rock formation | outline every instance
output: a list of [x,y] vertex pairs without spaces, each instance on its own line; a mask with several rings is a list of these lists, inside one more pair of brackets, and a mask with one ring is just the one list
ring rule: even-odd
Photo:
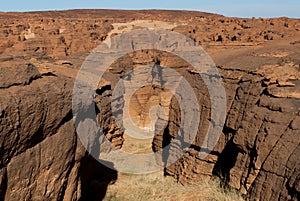
[[[98,120],[107,138],[118,148],[122,148],[124,130],[111,116],[111,96],[118,79],[141,64],[155,64],[158,60],[160,65],[173,68],[186,78],[193,88],[201,106],[201,118],[196,139],[181,159],[171,166],[166,168],[165,172],[176,177],[183,184],[213,176],[219,176],[230,186],[240,191],[251,200],[300,200],[300,165],[298,161],[300,152],[300,20],[284,18],[270,19],[249,19],[229,18],[214,14],[186,11],[124,11],[102,10],[73,10],[65,11],[18,13],[0,13],[0,168],[0,200],[100,200],[105,194],[106,185],[117,178],[116,173],[97,162],[87,153],[77,136],[72,113],[72,92],[77,73],[86,56],[103,41],[112,36],[127,30],[145,27],[157,20],[164,21],[156,25],[186,35],[202,46],[214,61],[223,80],[227,98],[227,111],[225,124],[217,145],[205,159],[197,158],[205,132],[209,129],[211,105],[208,92],[200,76],[192,71],[190,65],[181,59],[162,52],[140,51],[125,56],[113,64],[109,74],[99,83],[95,100]],[[180,126],[180,109],[175,98],[156,88],[138,91],[132,100],[131,115],[146,115],[149,111],[148,105],[162,104],[166,114],[163,129],[156,132],[152,146],[154,151],[159,150],[173,140]],[[149,126],[149,117],[135,120],[143,126]],[[120,101],[118,106],[120,110],[125,100]],[[96,142],[94,149],[99,148]]]

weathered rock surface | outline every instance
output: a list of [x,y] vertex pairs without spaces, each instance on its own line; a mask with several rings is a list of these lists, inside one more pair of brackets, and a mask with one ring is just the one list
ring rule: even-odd
[[[240,190],[252,200],[300,200],[300,166],[299,162],[300,146],[300,58],[300,21],[296,19],[281,18],[275,19],[246,19],[230,18],[206,13],[183,11],[138,11],[78,10],[59,12],[6,13],[0,13],[0,179],[0,200],[101,200],[110,181],[116,179],[116,174],[98,163],[87,154],[76,134],[72,118],[72,91],[77,72],[85,58],[92,50],[112,33],[116,34],[129,27],[136,29],[143,25],[140,21],[134,28],[134,21],[143,20],[156,20],[168,22],[170,29],[186,35],[203,46],[215,62],[222,76],[227,96],[227,114],[223,132],[215,149],[204,159],[197,158],[204,137],[210,125],[210,107],[209,94],[201,78],[191,70],[191,66],[180,59],[166,53],[140,52],[124,57],[110,69],[110,74],[99,84],[95,101],[99,110],[97,118],[108,139],[118,148],[123,147],[123,130],[111,117],[111,101],[115,101],[116,110],[122,110],[124,99],[111,100],[113,89],[118,79],[133,68],[141,64],[152,64],[159,60],[162,66],[171,67],[187,78],[193,88],[201,106],[201,118],[196,139],[192,146],[180,160],[166,169],[167,173],[176,176],[181,183],[185,183],[217,175],[222,177],[232,187]],[[153,142],[153,151],[159,150],[174,138],[179,128],[180,110],[174,97],[166,110],[169,114],[162,125],[164,129],[155,136]],[[142,108],[151,103],[150,96],[145,97],[145,90],[134,96],[140,100],[132,103],[140,105],[132,114],[139,113],[143,115]],[[162,99],[163,93],[157,93],[155,99]],[[124,23],[124,25],[114,27],[114,23]],[[174,150],[184,145],[177,144]],[[161,100],[155,103],[162,104]]]
[[[201,143],[195,143],[181,160],[165,170],[167,173],[176,176],[180,182],[185,183],[201,179],[206,175],[220,175],[232,187],[238,189],[249,196],[250,200],[299,200],[298,184],[299,166],[297,160],[293,161],[297,156],[300,142],[298,125],[300,101],[298,96],[299,90],[299,60],[291,55],[299,55],[299,49],[288,45],[279,45],[274,47],[293,52],[289,57],[282,59],[272,56],[257,59],[256,53],[251,55],[247,52],[240,54],[228,61],[217,62],[226,89],[228,102],[226,122],[217,147],[204,159],[198,158],[198,153],[201,147]],[[178,132],[178,120],[175,115],[180,111],[178,105],[172,104],[168,126],[166,128],[167,132],[162,134],[171,139],[175,136],[168,136]],[[270,44],[252,51],[270,51]],[[206,133],[208,128],[204,131],[198,130],[200,136]],[[202,123],[198,126],[202,129],[208,124]],[[174,149],[178,149],[184,145],[178,143]],[[162,147],[163,143],[156,142],[155,146]],[[206,104],[201,98],[199,104]]]

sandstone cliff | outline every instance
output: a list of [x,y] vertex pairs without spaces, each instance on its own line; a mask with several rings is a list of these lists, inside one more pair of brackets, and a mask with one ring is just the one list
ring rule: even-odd
[[[112,77],[105,77],[106,82],[100,83],[97,91],[96,104],[100,111],[97,116],[106,136],[116,147],[121,148],[124,141],[123,128],[119,128],[111,117],[110,106],[112,91],[117,79],[140,64],[151,64],[159,61],[161,65],[174,68],[189,81],[199,99],[199,105],[203,106],[201,112],[201,119],[196,140],[181,159],[164,171],[169,174],[174,175],[182,184],[214,175],[222,177],[228,185],[239,190],[252,200],[300,200],[300,165],[298,161],[300,152],[300,79],[300,21],[296,19],[281,18],[277,19],[248,19],[230,18],[206,13],[183,11],[121,11],[99,10],[77,10],[60,12],[4,13],[0,13],[0,132],[0,200],[101,200],[107,184],[117,178],[116,173],[99,164],[86,152],[76,134],[72,113],[72,91],[77,73],[86,56],[106,38],[129,26],[139,29],[139,25],[131,26],[131,22],[142,20],[159,20],[170,24],[169,29],[186,35],[202,46],[212,58],[217,66],[224,83],[227,97],[227,110],[225,126],[216,148],[204,159],[197,158],[205,132],[209,129],[211,104],[204,84],[198,75],[189,70],[189,64],[166,53],[154,52],[136,52],[121,59],[111,70]],[[165,108],[167,125],[153,138],[153,150],[159,150],[174,138],[179,128],[180,110],[174,97],[167,95],[167,100],[162,99],[166,94],[156,89],[147,89],[136,94],[131,114],[147,114],[143,110],[147,105],[160,104]],[[145,95],[146,90],[156,97],[154,101]],[[150,122],[147,118],[142,120],[143,124]],[[118,27],[119,22],[124,24]]]

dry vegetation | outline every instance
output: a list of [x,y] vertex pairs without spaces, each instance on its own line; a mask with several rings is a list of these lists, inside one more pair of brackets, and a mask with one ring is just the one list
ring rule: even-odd
[[103,201],[146,201],[150,200],[163,201],[197,201],[195,200],[204,201],[242,201],[244,200],[241,195],[237,192],[232,190],[227,190],[220,188],[219,181],[215,180],[199,182],[199,183],[192,185],[184,186],[176,182],[174,178],[170,177],[165,177],[160,173],[154,173],[146,175],[132,175],[120,174],[118,179],[116,183],[108,187],[107,194]]

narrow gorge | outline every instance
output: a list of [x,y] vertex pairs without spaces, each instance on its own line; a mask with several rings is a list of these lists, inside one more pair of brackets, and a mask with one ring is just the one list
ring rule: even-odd
[[[178,160],[164,168],[164,174],[172,176],[183,185],[216,177],[220,178],[223,184],[239,191],[249,200],[300,200],[300,56],[300,20],[287,18],[261,19],[231,18],[209,13],[186,11],[159,11],[71,10],[63,11],[16,13],[0,13],[0,131],[0,201],[29,200],[59,200],[63,201],[86,200],[102,200],[109,185],[118,179],[118,172],[107,167],[117,165],[107,161],[102,164],[91,156],[120,150],[133,153],[152,153],[162,151],[161,155],[156,157],[157,162],[164,164],[179,156]],[[219,126],[211,116],[212,104],[209,90],[200,74],[185,60],[167,52],[148,49],[132,52],[123,56],[109,66],[96,86],[94,103],[97,121],[107,140],[95,137],[89,145],[88,152],[77,135],[79,122],[74,118],[72,104],[74,86],[82,64],[98,45],[109,42],[112,37],[134,30],[142,29],[163,29],[183,34],[202,47],[215,63],[219,76],[211,76],[206,79],[221,79],[226,93],[225,121],[221,128],[221,133],[213,150],[202,149],[203,143],[210,128]],[[198,125],[194,125],[192,117],[190,124],[198,127],[196,137],[188,145],[177,139],[178,135],[184,139],[184,133],[181,129],[181,121],[184,117],[180,103],[171,90],[163,87],[170,83],[175,85],[180,81],[165,68],[171,69],[186,79],[197,99],[200,117]],[[115,90],[121,78],[126,89],[133,92],[129,95],[124,92]],[[138,86],[140,79],[145,81],[138,89],[129,87]],[[191,91],[185,90],[182,96],[189,96]],[[205,152],[207,157],[199,157],[199,152]],[[185,150],[184,154],[180,155],[181,150]],[[85,108],[88,114],[90,108]],[[149,72],[148,67],[154,70]],[[170,148],[165,149],[171,143]]]

